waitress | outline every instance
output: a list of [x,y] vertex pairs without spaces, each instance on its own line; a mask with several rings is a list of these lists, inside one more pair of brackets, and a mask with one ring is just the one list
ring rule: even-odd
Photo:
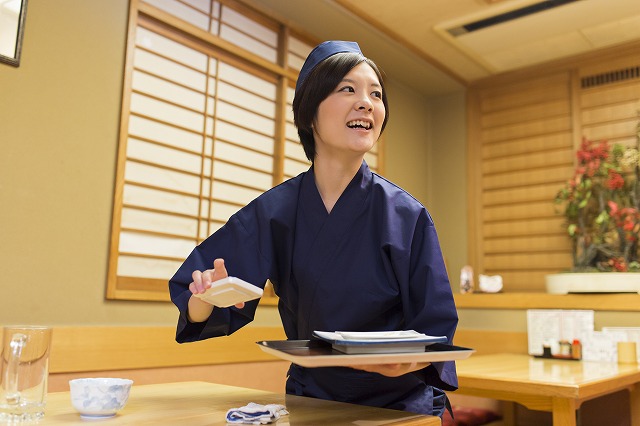
[[[278,310],[288,339],[310,339],[314,330],[384,331],[413,330],[430,335],[445,335],[451,344],[458,318],[434,223],[426,208],[403,189],[371,171],[363,158],[376,143],[388,120],[389,110],[383,79],[375,63],[363,55],[356,42],[328,41],[316,47],[306,59],[298,78],[293,106],[295,124],[306,155],[312,164],[309,170],[265,192],[231,217],[225,225],[195,248],[169,282],[171,298],[180,311],[176,340],[182,343],[231,334],[253,320],[258,301],[253,301],[226,308],[215,307],[192,295],[204,293],[211,283],[230,274],[262,287],[270,279],[279,298]],[[449,403],[444,391],[458,388],[454,361],[346,367],[305,368],[292,363],[288,373],[286,392],[291,394],[441,416]]]

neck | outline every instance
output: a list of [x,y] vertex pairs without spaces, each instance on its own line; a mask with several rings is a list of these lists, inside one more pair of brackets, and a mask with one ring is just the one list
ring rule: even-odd
[[362,163],[362,158],[357,162],[342,163],[338,162],[318,161],[317,156],[314,165],[314,176],[317,187],[326,209],[330,213],[343,192],[358,171]]

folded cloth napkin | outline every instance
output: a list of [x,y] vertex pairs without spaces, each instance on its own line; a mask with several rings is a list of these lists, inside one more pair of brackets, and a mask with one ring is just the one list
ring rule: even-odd
[[247,405],[239,408],[233,408],[229,410],[226,415],[226,420],[228,423],[249,424],[253,424],[255,425],[271,423],[278,420],[281,416],[289,414],[284,405],[274,404],[261,405],[256,403],[251,402]]

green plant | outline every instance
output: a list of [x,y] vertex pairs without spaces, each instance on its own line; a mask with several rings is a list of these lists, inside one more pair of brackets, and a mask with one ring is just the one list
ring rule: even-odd
[[566,230],[573,242],[573,272],[602,271],[640,271],[639,255],[640,219],[640,173],[638,148],[615,144],[611,148],[606,141],[590,141],[584,138],[580,148],[577,152],[577,164],[574,175],[556,195],[555,202],[564,207],[563,212],[566,219]]

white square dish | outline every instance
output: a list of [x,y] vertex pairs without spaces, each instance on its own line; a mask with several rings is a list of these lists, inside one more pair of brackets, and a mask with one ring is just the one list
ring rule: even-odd
[[223,279],[213,282],[210,287],[202,294],[196,294],[195,296],[206,302],[218,307],[229,307],[241,302],[245,302],[256,299],[261,297],[263,293],[263,289],[236,277],[229,276]]

